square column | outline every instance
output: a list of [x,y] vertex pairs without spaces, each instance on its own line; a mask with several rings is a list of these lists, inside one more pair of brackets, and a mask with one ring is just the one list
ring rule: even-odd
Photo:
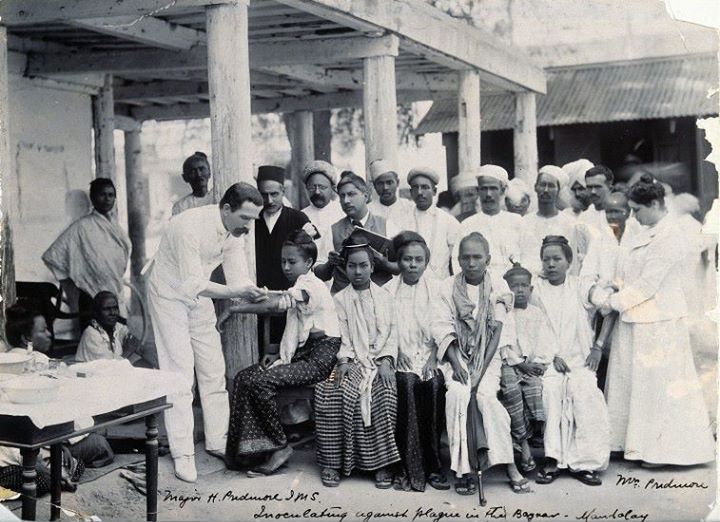
[[459,71],[458,84],[458,167],[459,173],[478,168],[481,163],[481,125],[480,102],[480,81],[479,74],[474,70]]
[[[218,202],[228,187],[237,182],[244,182],[255,185],[252,169],[251,99],[248,27],[248,0],[239,0],[233,4],[214,5],[206,7],[206,26],[208,49],[208,75],[214,185],[214,197]],[[258,361],[257,319],[254,314],[234,314],[228,321],[221,336],[226,366],[226,378],[230,389],[234,377],[238,372]],[[245,248],[247,272],[251,280],[255,280],[255,263],[254,230],[245,236]],[[231,304],[231,300],[217,300],[216,309],[219,313]]]
[[[131,271],[131,282],[141,296],[145,296],[144,280],[141,273],[146,261],[146,230],[148,225],[150,212],[149,182],[147,172],[143,172],[142,161],[141,131],[139,125],[136,130],[125,131],[124,155],[125,159],[127,204],[128,214],[128,231],[132,246],[130,265]],[[130,311],[136,313],[135,309]]]
[[97,178],[108,178],[115,181],[115,165],[114,132],[115,128],[114,115],[114,99],[112,82],[113,76],[107,73],[104,77],[104,83],[97,95],[93,97],[93,122],[94,134],[95,174]]
[[364,65],[363,105],[366,171],[366,178],[369,182],[369,164],[376,159],[384,159],[397,166],[397,156],[398,140],[397,136],[395,58],[397,51],[393,54],[367,57],[363,59]]
[[538,157],[536,111],[536,98],[534,92],[520,92],[515,94],[515,123],[513,132],[514,152],[514,168],[515,176],[525,182],[529,187],[533,187],[536,181],[538,166]]
[[288,197],[298,210],[310,204],[304,186],[302,178],[303,169],[307,163],[315,159],[314,144],[314,120],[312,111],[305,110],[293,112],[287,115],[286,126],[288,137],[291,147],[291,177],[293,185],[293,194],[287,194]]

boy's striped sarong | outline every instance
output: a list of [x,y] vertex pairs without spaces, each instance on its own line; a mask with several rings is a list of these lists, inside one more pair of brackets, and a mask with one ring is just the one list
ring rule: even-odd
[[318,466],[322,468],[330,468],[339,470],[345,475],[349,475],[355,468],[367,471],[374,471],[399,461],[400,457],[395,438],[395,428],[397,413],[397,393],[395,387],[386,387],[377,375],[372,385],[371,426],[364,426],[360,408],[360,385],[362,381],[362,373],[359,366],[351,363],[351,368],[339,389],[335,383],[335,370],[328,379],[316,385],[315,390],[316,440]]
[[546,421],[542,401],[542,377],[533,377],[517,370],[513,367],[503,363],[501,371],[501,384],[499,397],[501,402],[508,412],[511,420],[511,434],[514,442],[519,443],[532,435],[531,428],[531,421]]

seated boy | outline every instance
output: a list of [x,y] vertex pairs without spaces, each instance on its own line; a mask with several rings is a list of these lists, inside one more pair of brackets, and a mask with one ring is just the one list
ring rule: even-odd
[[499,348],[503,362],[501,371],[500,400],[510,415],[513,442],[521,447],[522,459],[520,467],[523,472],[532,471],[536,466],[531,453],[529,439],[534,436],[541,439],[543,425],[545,418],[542,405],[542,376],[545,370],[545,365],[535,361],[534,355],[538,332],[545,319],[540,309],[529,302],[533,290],[531,273],[517,262],[513,267],[505,273],[504,278],[514,295],[514,308],[509,311],[503,329]]
[[487,460],[480,465],[483,470],[504,463],[512,490],[517,493],[529,493],[529,483],[515,467],[509,415],[497,397],[500,388],[501,358],[498,345],[507,310],[512,306],[512,294],[502,280],[494,281],[487,267],[490,262],[489,245],[484,236],[478,232],[471,232],[460,241],[458,259],[462,272],[445,281],[434,311],[435,318],[431,324],[432,335],[438,347],[437,358],[445,378],[446,390],[446,421],[451,457],[451,468],[459,479],[454,486],[458,494],[469,495],[477,491],[469,458],[469,451],[476,452],[478,448],[468,448],[467,420],[471,394],[475,392],[479,411],[484,425],[484,433],[476,433],[478,438],[485,437],[487,444]]
[[133,366],[149,368],[156,367],[143,357],[143,348],[141,342],[130,333],[127,327],[119,322],[119,309],[117,297],[110,291],[101,291],[93,298],[94,310],[94,317],[89,325],[83,332],[75,357],[77,362],[87,362],[102,359],[128,359]]
[[536,284],[534,296],[535,301],[547,319],[547,327],[538,332],[537,358],[548,365],[543,377],[543,406],[546,417],[544,439],[545,461],[536,478],[537,483],[548,484],[556,479],[562,468],[567,468],[573,477],[588,485],[596,486],[602,484],[598,472],[607,468],[610,452],[608,411],[603,394],[597,386],[595,373],[603,351],[593,344],[594,336],[588,312],[595,310],[589,299],[596,289],[593,283],[568,274],[572,258],[572,252],[567,239],[562,236],[546,236],[543,241],[540,252],[544,274]]

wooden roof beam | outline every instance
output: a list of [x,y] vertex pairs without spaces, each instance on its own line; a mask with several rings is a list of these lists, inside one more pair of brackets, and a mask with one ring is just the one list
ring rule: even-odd
[[[147,71],[207,69],[207,49],[203,47],[195,47],[186,51],[180,52],[163,50],[141,50],[106,52],[89,52],[49,54],[30,54],[28,60],[27,75],[73,74],[91,72],[101,72],[117,74]],[[355,37],[322,39],[269,43],[250,44],[250,55],[251,67],[279,65],[340,63],[370,56],[387,55],[398,56],[398,39],[394,36],[383,36],[379,37]]]
[[448,67],[460,70],[475,68],[481,75],[482,80],[509,90],[529,90],[541,93],[546,93],[545,75],[541,67],[537,66],[525,55],[487,31],[471,26],[465,22],[454,19],[433,6],[414,0],[390,0],[369,2],[365,0],[277,0],[278,2],[364,32],[389,31],[400,36],[402,47]]
[[109,18],[93,18],[74,20],[68,23],[73,26],[159,48],[173,50],[186,50],[198,45],[206,45],[206,36],[204,32],[167,22],[163,20],[149,16],[142,17],[130,16],[121,16]]
[[109,2],[96,0],[3,0],[0,4],[0,19],[3,25],[36,24],[59,22],[67,22],[75,20],[123,16],[144,17],[168,13],[179,8],[194,8],[203,9],[206,5],[232,3],[237,0],[126,0]]
[[[271,99],[254,99],[251,103],[251,110],[253,114],[293,112],[303,110],[317,111],[343,107],[362,107],[363,101],[363,91],[351,91],[347,92],[299,97],[287,97]],[[134,107],[129,111],[133,119],[141,121],[150,120],[166,121],[188,119],[201,119],[209,117],[209,103],[193,103],[159,106]],[[426,91],[397,91],[397,103],[404,103],[432,99]]]

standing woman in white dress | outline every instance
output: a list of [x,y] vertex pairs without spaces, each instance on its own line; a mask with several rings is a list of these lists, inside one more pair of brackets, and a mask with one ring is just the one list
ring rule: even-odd
[[616,274],[621,288],[604,302],[603,314],[615,309],[619,314],[610,355],[606,391],[611,427],[611,450],[624,452],[625,459],[642,461],[644,467],[657,467],[661,465],[693,465],[714,461],[714,446],[709,417],[691,352],[687,322],[688,308],[683,287],[684,251],[681,247],[683,236],[666,210],[665,189],[649,175],[643,175],[639,182],[632,186],[628,195],[634,215],[643,227],[620,252]]

